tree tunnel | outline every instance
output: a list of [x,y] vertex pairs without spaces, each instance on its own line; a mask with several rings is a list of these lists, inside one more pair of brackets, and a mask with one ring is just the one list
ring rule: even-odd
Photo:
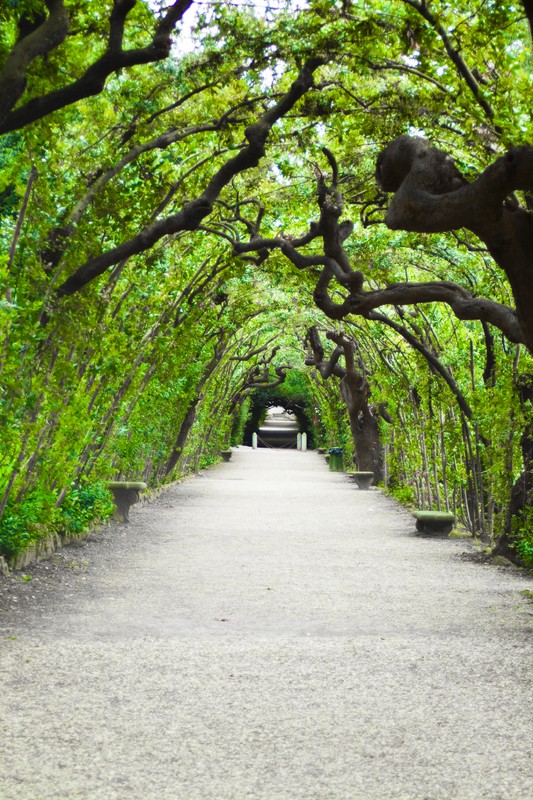
[[[265,17],[257,3],[206,4],[206,15],[197,15],[191,1],[91,3],[3,2],[0,56],[0,365],[0,556],[13,558],[57,530],[69,536],[111,512],[107,481],[139,481],[155,488],[213,465],[230,445],[250,444],[270,413],[269,429],[293,427],[289,443],[280,432],[262,439],[261,446],[293,446],[295,429],[307,434],[309,447],[343,447],[344,467],[373,472],[398,499],[424,510],[452,508],[465,529],[533,568],[532,399],[521,383],[533,373],[533,331],[531,270],[533,155],[530,86],[533,3],[479,4],[464,26],[466,4],[441,4],[445,20],[424,2],[393,0],[387,4],[331,3],[326,26],[321,3],[286,3]],[[272,48],[285,53],[287,30],[298,30],[298,43],[265,87],[256,65],[272,61]],[[189,7],[194,19],[194,52],[170,46]],[[427,48],[432,52],[423,70],[406,68],[405,58]],[[389,6],[390,37],[374,37]],[[457,25],[463,28],[460,57],[452,42]]]

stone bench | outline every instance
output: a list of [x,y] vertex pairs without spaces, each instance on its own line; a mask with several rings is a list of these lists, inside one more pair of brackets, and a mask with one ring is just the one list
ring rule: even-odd
[[444,512],[424,510],[413,511],[416,522],[416,530],[423,534],[437,536],[447,536],[452,531],[455,521],[454,513],[448,512]]
[[359,489],[364,490],[368,490],[372,483],[374,477],[374,473],[370,471],[360,471],[356,472],[352,472],[348,473],[349,477],[358,485]]
[[115,505],[115,511],[112,517],[116,520],[125,523],[129,523],[129,508],[140,500],[139,493],[147,488],[147,484],[140,481],[112,481],[107,484],[107,488],[112,492]]

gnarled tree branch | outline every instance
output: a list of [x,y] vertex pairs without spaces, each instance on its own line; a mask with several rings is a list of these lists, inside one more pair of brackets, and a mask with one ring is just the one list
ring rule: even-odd
[[[533,353],[533,257],[533,214],[507,199],[516,191],[529,191],[533,185],[533,147],[528,145],[511,150],[486,168],[474,182],[468,184],[449,156],[421,139],[402,135],[389,144],[380,154],[377,161],[376,176],[379,185],[385,192],[395,192],[385,220],[388,228],[430,233],[452,231],[467,227],[484,242],[495,261],[504,271],[510,283],[516,305],[516,321],[507,314],[497,313],[495,321],[486,314],[487,309],[495,310],[491,301],[476,300],[484,314],[478,318],[497,325],[512,341],[525,343]],[[509,321],[514,332],[509,331]]]
[[103,55],[90,65],[81,77],[66,86],[30,100],[18,108],[12,109],[25,90],[27,65],[37,56],[45,54],[62,43],[68,32],[68,18],[63,3],[59,0],[49,0],[46,4],[51,12],[48,18],[34,33],[18,42],[8,58],[0,75],[0,89],[3,81],[6,89],[0,115],[0,134],[19,129],[59,109],[101,92],[109,75],[124,68],[163,60],[168,57],[172,43],[171,35],[175,27],[192,3],[192,0],[177,0],[168,7],[165,14],[156,27],[151,42],[145,47],[128,50],[122,50],[125,20],[137,0],[114,0],[110,21],[107,49]]
[[[68,34],[69,28],[69,20],[63,0],[47,0],[45,4],[49,12],[48,17],[42,20],[41,24],[31,25],[30,31],[24,36],[24,17],[19,21],[20,36],[4,63],[0,73],[0,132],[4,132],[2,124],[13,107],[25,91],[26,85],[26,71],[31,62],[39,56],[45,56],[62,43]],[[12,130],[8,126],[5,130]]]

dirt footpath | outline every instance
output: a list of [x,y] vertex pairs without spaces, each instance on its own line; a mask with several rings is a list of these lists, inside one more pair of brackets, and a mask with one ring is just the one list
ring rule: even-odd
[[0,800],[532,800],[533,789],[533,606],[523,594],[533,582],[517,570],[474,563],[465,541],[416,538],[412,517],[377,490],[359,491],[343,474],[331,473],[317,453],[238,448],[232,460],[166,491],[156,502],[132,509],[130,526],[113,525],[28,572],[32,580],[0,578]]

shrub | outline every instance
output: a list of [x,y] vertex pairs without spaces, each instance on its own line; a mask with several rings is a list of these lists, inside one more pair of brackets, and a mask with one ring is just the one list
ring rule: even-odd
[[51,531],[56,530],[58,513],[55,507],[55,496],[51,493],[36,490],[28,495],[18,504],[14,502],[8,503],[0,524],[0,554],[9,558],[13,558],[33,543],[43,538]]
[[66,495],[60,507],[56,507],[57,499],[55,493],[36,490],[24,497],[20,503],[8,503],[0,524],[0,554],[11,560],[28,547],[54,532],[64,535],[78,534],[88,529],[91,523],[109,518],[113,512],[114,506],[111,494],[102,483],[73,486]]
[[59,509],[61,517],[62,526],[64,533],[79,533],[87,530],[92,522],[109,518],[115,509],[111,494],[102,483],[90,484],[75,486],[67,493]]
[[397,486],[393,488],[389,488],[388,493],[401,503],[407,506],[415,504],[416,500],[414,488],[404,485],[402,486]]
[[514,517],[513,522],[513,529],[514,539],[512,545],[521,563],[526,567],[533,568],[533,507],[528,507],[518,516]]

